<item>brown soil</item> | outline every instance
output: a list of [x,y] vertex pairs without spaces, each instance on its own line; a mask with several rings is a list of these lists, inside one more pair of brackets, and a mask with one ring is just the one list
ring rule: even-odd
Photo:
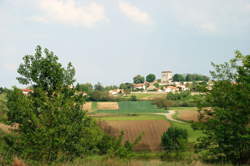
[[97,109],[100,110],[118,110],[119,108],[119,106],[117,102],[98,102],[97,105]]
[[125,140],[133,141],[141,134],[143,134],[142,138],[139,144],[135,146],[135,150],[140,151],[144,150],[153,151],[157,151],[161,150],[161,145],[160,147],[162,133],[166,131],[169,126],[170,128],[170,123],[164,120],[125,120],[123,121],[106,121],[101,123],[101,127],[109,134],[115,136],[119,136],[120,132],[124,131],[125,135],[125,137],[124,135]]

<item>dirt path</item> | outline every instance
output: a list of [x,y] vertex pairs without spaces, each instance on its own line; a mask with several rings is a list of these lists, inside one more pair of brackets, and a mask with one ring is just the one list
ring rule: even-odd
[[177,111],[171,110],[170,110],[166,113],[155,113],[159,115],[164,115],[168,120],[173,121],[180,123],[185,123],[185,122],[178,120],[174,119],[173,116],[176,112]]

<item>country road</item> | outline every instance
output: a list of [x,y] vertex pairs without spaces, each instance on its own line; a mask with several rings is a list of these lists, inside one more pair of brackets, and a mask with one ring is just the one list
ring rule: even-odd
[[184,125],[185,122],[178,120],[174,119],[173,116],[176,112],[177,111],[171,110],[170,110],[166,113],[154,113],[160,115],[164,115],[168,120],[180,123],[183,123]]

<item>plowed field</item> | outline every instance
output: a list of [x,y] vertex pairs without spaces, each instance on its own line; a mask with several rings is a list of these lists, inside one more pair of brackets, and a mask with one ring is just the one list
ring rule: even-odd
[[125,132],[125,140],[133,141],[142,133],[144,134],[143,135],[142,139],[138,145],[136,145],[135,150],[140,151],[146,150],[149,151],[157,151],[161,150],[161,145],[160,147],[162,133],[166,131],[169,126],[170,128],[170,123],[164,120],[121,120],[117,121],[106,121],[101,123],[101,127],[108,133],[111,135],[117,136],[120,134],[120,130]]
[[119,106],[117,102],[98,102],[97,105],[97,109],[100,110],[118,110],[119,108]]
[[199,115],[198,111],[192,110],[181,110],[183,111],[178,111],[178,119],[186,121],[198,121]]

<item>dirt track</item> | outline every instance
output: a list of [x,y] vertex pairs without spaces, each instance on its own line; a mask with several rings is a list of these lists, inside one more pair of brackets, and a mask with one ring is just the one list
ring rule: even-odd
[[173,116],[173,115],[177,112],[173,110],[169,110],[168,113],[154,113],[160,115],[164,115],[168,120],[173,121],[180,123],[185,123],[185,122],[174,119]]

